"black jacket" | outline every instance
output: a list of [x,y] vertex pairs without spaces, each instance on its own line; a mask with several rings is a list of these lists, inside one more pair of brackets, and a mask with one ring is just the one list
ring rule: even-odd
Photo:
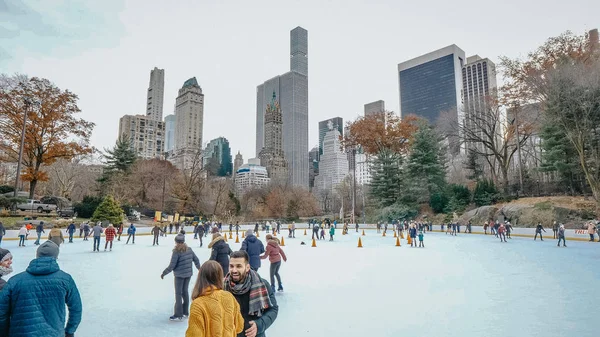
[[224,275],[227,275],[229,266],[229,257],[232,251],[228,244],[222,239],[213,244],[212,249],[210,260],[213,260],[217,262],[221,265],[223,269]]
[[244,328],[241,333],[238,334],[237,337],[245,337],[245,333],[244,331],[250,327],[249,322],[254,321],[257,327],[257,333],[256,337],[266,337],[265,331],[271,326],[276,319],[278,314],[278,305],[273,290],[267,281],[261,278],[262,282],[267,288],[271,304],[271,306],[263,312],[261,316],[259,317],[249,315],[249,292],[238,296],[234,295],[240,306],[241,313],[244,319]]

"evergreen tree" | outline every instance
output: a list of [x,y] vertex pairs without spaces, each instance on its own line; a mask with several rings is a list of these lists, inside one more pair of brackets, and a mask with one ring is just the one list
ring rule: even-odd
[[446,163],[444,149],[441,143],[441,138],[426,122],[421,122],[418,129],[414,134],[406,167],[407,172],[407,181],[410,185],[410,194],[417,198],[417,202],[429,202],[431,195],[444,189],[446,172]]
[[120,224],[123,220],[123,211],[119,204],[117,203],[111,195],[107,195],[103,200],[94,212],[91,221],[95,222],[98,221],[108,221],[113,224]]
[[399,198],[402,181],[401,165],[402,161],[401,155],[384,148],[377,155],[371,165],[372,175],[370,186],[370,193],[377,203],[382,207],[393,205]]
[[474,150],[469,150],[467,156],[466,162],[463,163],[463,167],[469,172],[466,178],[473,180],[478,181],[484,177],[484,171],[483,166],[480,161],[480,156]]
[[128,173],[138,157],[133,147],[131,137],[121,136],[116,142],[115,146],[111,149],[105,150],[106,154],[104,154],[106,165],[104,175],[119,172]]
[[475,204],[479,207],[487,205],[491,205],[498,201],[500,197],[499,191],[491,180],[485,180],[485,179],[478,182],[473,193],[473,200]]
[[545,172],[553,172],[557,173],[561,185],[568,189],[573,194],[582,192],[575,182],[582,179],[581,167],[577,161],[577,153],[571,142],[567,138],[565,132],[557,124],[546,121],[542,127],[540,135],[542,139],[542,163],[540,167],[540,171]]

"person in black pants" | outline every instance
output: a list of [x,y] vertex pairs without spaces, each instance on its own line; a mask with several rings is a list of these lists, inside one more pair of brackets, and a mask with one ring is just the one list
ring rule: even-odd
[[561,239],[563,242],[563,247],[566,247],[565,236],[565,229],[563,224],[561,224],[558,230],[558,242],[557,246],[560,246]]
[[537,228],[536,226],[536,231],[534,239],[534,241],[537,239],[538,233],[542,242],[543,241],[542,232],[542,231],[546,232],[541,223],[538,223]]
[[506,222],[505,229],[506,227],[506,236],[510,239],[512,239],[511,234],[511,233],[513,229],[513,228],[510,222]]
[[196,228],[195,231],[195,236],[197,236],[200,242],[200,247],[204,246],[203,245],[203,240],[202,240],[205,233],[204,226],[199,224]]

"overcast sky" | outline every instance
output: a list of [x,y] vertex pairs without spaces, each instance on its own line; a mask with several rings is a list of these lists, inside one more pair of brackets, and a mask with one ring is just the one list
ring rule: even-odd
[[245,161],[255,155],[256,85],[289,70],[289,31],[299,25],[309,31],[309,149],[318,144],[318,121],[339,115],[346,121],[362,114],[364,103],[383,99],[388,110],[398,111],[399,102],[397,72],[397,63],[454,43],[464,50],[468,56],[475,54],[497,61],[500,55],[512,57],[522,56],[549,38],[570,29],[579,35],[600,25],[600,1],[581,0],[559,1],[555,0],[453,1],[345,0],[253,1],[181,0],[173,1],[151,0],[93,0],[85,1],[53,0],[0,0],[0,73],[18,73],[47,78],[63,89],[69,89],[80,96],[81,117],[96,123],[91,143],[100,149],[112,146],[117,138],[119,117],[126,114],[145,114],[146,98],[150,70],[156,66],[165,70],[164,116],[173,113],[177,92],[186,79],[195,76],[205,95],[203,142],[221,136],[229,139],[233,154],[241,151]]

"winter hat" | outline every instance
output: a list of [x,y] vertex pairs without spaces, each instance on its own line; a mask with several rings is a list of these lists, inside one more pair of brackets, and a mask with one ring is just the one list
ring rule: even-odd
[[253,235],[253,231],[250,229],[249,228],[246,232],[246,236],[248,236]]
[[176,243],[184,243],[185,241],[185,237],[184,235],[180,233],[181,234],[176,235],[175,240]]
[[266,237],[267,240],[273,239],[273,236],[271,234],[267,234]]
[[57,258],[59,254],[59,246],[54,243],[55,242],[49,241],[47,241],[42,244],[41,244],[37,250],[37,254],[36,256],[37,258],[44,257],[50,257]]
[[9,250],[0,248],[0,262],[7,260],[13,257]]

